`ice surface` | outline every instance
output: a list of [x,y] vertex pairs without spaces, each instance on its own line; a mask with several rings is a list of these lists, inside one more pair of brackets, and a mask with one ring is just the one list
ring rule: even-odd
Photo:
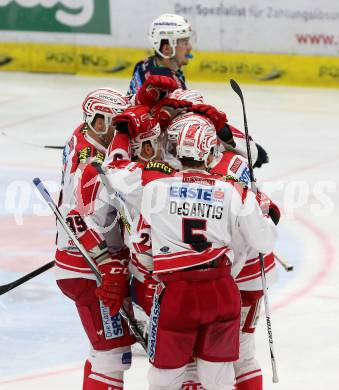
[[[254,139],[266,148],[270,156],[270,164],[255,172],[259,180],[272,192],[272,197],[286,210],[279,227],[280,235],[277,251],[294,264],[295,270],[289,274],[279,267],[280,281],[270,291],[271,317],[280,384],[272,384],[265,318],[261,319],[257,332],[257,355],[262,365],[266,389],[289,390],[329,388],[338,389],[337,368],[339,353],[338,231],[339,109],[339,90],[242,85],[247,111],[249,129]],[[54,219],[33,188],[32,179],[38,176],[55,192],[60,179],[61,151],[43,148],[43,145],[62,145],[72,131],[81,121],[81,101],[90,90],[108,85],[125,92],[129,80],[79,77],[61,75],[0,73],[0,218],[0,285],[15,279],[52,259],[55,226]],[[82,365],[88,351],[88,344],[72,303],[62,296],[57,287],[51,270],[7,294],[0,297],[0,389],[81,389]],[[242,113],[239,99],[226,82],[222,84],[191,83],[191,87],[202,91],[208,101],[224,109],[231,123],[242,128]],[[147,389],[147,359],[136,355],[131,369],[126,375],[126,390]]]

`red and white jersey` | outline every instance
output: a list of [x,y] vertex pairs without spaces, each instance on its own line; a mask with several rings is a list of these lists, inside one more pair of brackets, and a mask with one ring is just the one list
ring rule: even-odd
[[[87,222],[81,217],[83,210],[79,213],[73,211],[78,208],[82,209],[85,207],[89,210],[93,207],[93,199],[96,197],[97,189],[94,181],[93,186],[88,185],[85,189],[83,183],[81,184],[82,177],[86,166],[93,161],[103,162],[105,155],[106,149],[87,134],[87,130],[86,125],[82,124],[75,131],[65,146],[63,158],[62,187],[59,202],[59,208],[61,213],[76,233],[81,237],[89,230],[87,225],[91,226],[91,222]],[[80,277],[94,279],[94,275],[84,259],[72,241],[59,223],[57,225],[57,249],[55,257],[56,259],[56,275],[57,279]],[[116,252],[120,251],[123,245],[120,230],[117,223],[114,227],[115,232],[110,231],[107,238],[107,246],[112,252]],[[104,235],[98,235],[94,234],[93,239],[96,245],[104,240]],[[108,212],[104,210],[98,217],[107,219]],[[108,207],[108,201],[105,199],[100,201],[103,208]],[[113,221],[116,216],[116,211],[112,209],[110,214]],[[96,223],[103,224],[99,221],[93,220],[94,225]],[[87,249],[89,250],[92,244],[88,244]],[[106,225],[109,226],[108,220],[105,220]],[[87,240],[90,234],[86,234]]]
[[237,179],[241,184],[247,187],[250,187],[250,172],[248,166],[247,159],[236,153],[231,151],[221,152],[220,155],[213,160],[212,165],[209,171],[211,174],[220,176],[225,178],[229,177],[233,177]]
[[145,274],[149,273],[150,265],[152,262],[152,256],[149,226],[143,219],[140,213],[141,207],[143,188],[150,181],[165,177],[172,177],[176,171],[166,163],[159,161],[151,161],[144,165],[140,163],[126,160],[114,161],[110,158],[109,162],[104,164],[107,169],[106,176],[111,186],[115,190],[115,195],[122,205],[130,223],[130,231],[124,234],[125,243],[130,250],[131,259],[130,266],[130,270],[137,279],[142,282]]
[[[241,131],[233,126],[228,124],[229,127],[232,133],[236,145],[237,146],[233,147],[221,141],[221,143],[226,151],[231,151],[244,157],[247,159],[247,147],[245,134]],[[258,150],[255,143],[250,136],[250,144],[251,156],[253,164],[255,163],[258,157]]]
[[[262,288],[260,265],[258,252],[254,250],[243,241],[242,238],[235,235],[231,246],[238,261],[232,268],[232,274],[240,290],[261,290]],[[224,177],[234,176],[239,182],[248,187],[250,186],[250,180],[248,164],[245,158],[233,152],[229,151],[223,153],[217,162],[210,171],[210,173]],[[264,256],[264,261],[267,286],[271,286],[277,279],[277,275],[273,253],[269,253]]]
[[196,266],[219,258],[225,254],[233,261],[232,250],[230,246],[234,234],[238,231],[244,241],[254,249],[267,252],[272,250],[276,240],[276,228],[271,220],[264,217],[252,191],[243,191],[241,186],[236,181],[225,181],[203,171],[189,170],[176,173],[174,176],[151,181],[144,186],[141,211],[144,218],[150,226],[151,232],[154,273],[168,272]]
[[[232,271],[232,276],[234,277],[239,289],[247,291],[257,291],[262,290],[261,270],[259,256],[258,251],[256,251],[251,248],[245,248],[243,257],[244,261],[243,265],[240,271],[235,267]],[[277,275],[275,258],[272,252],[264,255],[264,267],[265,271],[266,283],[267,287],[272,286],[277,280],[278,275]],[[232,247],[235,252],[235,256],[238,255],[234,245]],[[240,245],[244,246],[243,243]]]

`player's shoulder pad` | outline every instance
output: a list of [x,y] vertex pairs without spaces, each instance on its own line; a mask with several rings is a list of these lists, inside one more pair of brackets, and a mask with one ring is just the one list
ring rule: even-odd
[[144,169],[146,171],[156,171],[169,175],[171,175],[176,172],[175,171],[168,163],[161,161],[149,161],[146,165]]

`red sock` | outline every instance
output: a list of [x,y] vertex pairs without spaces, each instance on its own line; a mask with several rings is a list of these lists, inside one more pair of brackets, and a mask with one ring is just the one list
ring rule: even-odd
[[83,390],[87,390],[88,388],[86,386],[87,381],[88,377],[91,372],[91,368],[92,366],[89,360],[86,360],[84,367],[83,385]]
[[237,388],[237,390],[263,390],[263,384],[262,375],[260,375],[255,377],[241,382],[236,384]]

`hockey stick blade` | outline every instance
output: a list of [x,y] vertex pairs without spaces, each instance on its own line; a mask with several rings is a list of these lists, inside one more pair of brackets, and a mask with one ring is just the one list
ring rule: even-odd
[[294,266],[284,259],[279,255],[275,253],[274,252],[274,257],[283,268],[288,272],[290,272],[294,270]]
[[43,145],[44,148],[51,149],[56,149],[60,150],[64,149],[64,146],[52,145]]
[[37,276],[43,273],[53,267],[55,263],[56,262],[52,261],[48,263],[39,268],[24,276],[14,281],[7,284],[3,285],[0,286],[0,295],[2,295],[19,286]]
[[235,93],[239,96],[242,101],[243,101],[243,95],[240,87],[237,82],[233,79],[231,79],[230,82],[230,84]]

